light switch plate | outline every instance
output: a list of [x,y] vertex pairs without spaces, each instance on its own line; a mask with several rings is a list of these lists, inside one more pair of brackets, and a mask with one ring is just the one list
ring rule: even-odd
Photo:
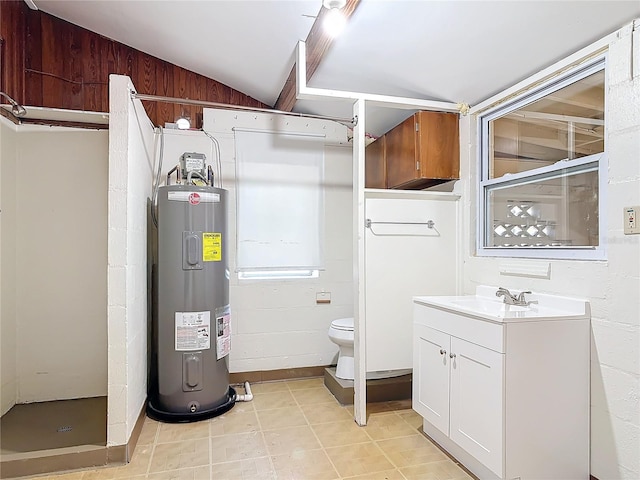
[[631,234],[640,234],[640,220],[637,215],[640,214],[640,206],[633,206],[631,207],[624,207],[624,234],[628,235]]

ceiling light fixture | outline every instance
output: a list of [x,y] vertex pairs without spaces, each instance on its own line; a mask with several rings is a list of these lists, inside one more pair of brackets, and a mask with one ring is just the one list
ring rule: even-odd
[[332,37],[336,37],[341,33],[345,26],[347,21],[345,16],[341,10],[346,4],[346,0],[323,0],[323,7],[328,9],[323,22],[323,26],[327,34],[328,34]]
[[177,119],[175,123],[177,128],[182,130],[186,130],[190,128],[190,120],[185,117],[181,117]]

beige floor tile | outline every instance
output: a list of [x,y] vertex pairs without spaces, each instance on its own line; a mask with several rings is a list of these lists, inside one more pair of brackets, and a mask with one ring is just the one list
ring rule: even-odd
[[423,418],[418,413],[413,410],[404,410],[395,413],[417,430],[423,426]]
[[261,430],[270,430],[289,427],[307,425],[307,421],[301,409],[298,406],[280,409],[264,410],[258,412],[258,417],[260,424]]
[[344,477],[368,474],[372,474],[377,472],[394,469],[394,467],[375,443],[371,442],[367,443],[348,445],[326,449],[326,452],[339,474]]
[[[275,382],[270,382],[251,384],[250,388],[253,394],[268,393],[283,391],[290,391],[286,381],[277,381]],[[242,390],[242,388],[239,389]]]
[[429,463],[400,469],[401,473],[409,480],[440,480],[440,477],[438,475],[438,469],[435,465],[435,463]]
[[145,445],[152,444],[155,442],[160,423],[147,417],[144,422],[140,435],[137,442],[137,445]]
[[259,394],[254,395],[253,403],[256,410],[259,411],[264,410],[297,406],[295,399],[289,391],[280,391],[276,392]]
[[312,425],[311,427],[324,447],[327,448],[358,443],[370,442],[370,438],[367,434],[364,428],[360,427],[352,420],[336,422]]
[[399,470],[395,469],[394,470],[390,470],[368,474],[361,475],[350,477],[346,477],[342,480],[405,480],[405,477],[401,474]]
[[[52,475],[48,477],[49,479],[54,480],[82,480],[82,479],[84,472],[68,472],[70,473],[65,473],[56,475]],[[35,479],[40,480],[42,479],[37,479],[37,477],[34,477]]]
[[154,449],[149,470],[149,473],[153,473],[172,470],[177,470],[192,467],[208,465],[210,460],[209,449],[209,438],[202,439],[188,440],[172,443],[157,444]]
[[207,464],[207,466],[168,471],[150,474],[147,476],[148,480],[202,480],[210,478],[210,468]]
[[342,421],[353,420],[353,416],[348,410],[336,403],[321,403],[323,404],[302,405],[301,408],[309,424],[316,424]]
[[282,455],[317,449],[321,448],[311,428],[307,426],[301,426],[297,427],[292,427],[281,429],[270,430],[264,432],[265,441],[270,455]]
[[211,463],[214,464],[233,461],[238,461],[267,456],[267,451],[262,432],[252,432],[214,437],[211,438]]
[[392,412],[391,413],[370,415],[365,428],[366,431],[373,440],[380,440],[405,436],[416,434],[416,429],[411,426],[396,414]]
[[231,410],[230,410],[223,415],[231,415],[239,413],[255,412],[255,406],[253,400],[248,402],[235,402]]
[[217,436],[230,434],[247,433],[259,431],[260,427],[256,413],[253,409],[250,411],[241,412],[237,411],[233,413],[229,412],[211,419],[209,423],[210,431],[210,436]]
[[82,480],[111,480],[116,478],[116,474],[118,467],[105,467],[103,468],[86,471],[82,477]]
[[153,445],[144,445],[136,447],[131,460],[129,464],[118,467],[115,467],[115,474],[113,478],[120,479],[129,478],[138,475],[147,474],[151,460],[154,447]]
[[313,378],[293,380],[290,380],[286,382],[290,390],[294,391],[295,390],[305,389],[312,388],[324,387],[324,377],[313,377]]
[[156,443],[166,443],[177,442],[185,440],[191,440],[203,438],[207,438],[209,435],[209,420],[203,420],[203,421],[187,423],[160,423]]
[[241,461],[213,464],[211,472],[211,479],[220,480],[276,480],[276,475],[269,457],[250,459]]
[[400,469],[402,474],[409,480],[470,480],[475,477],[470,476],[461,468],[452,461],[448,459],[445,461],[436,462],[408,467]]
[[405,467],[434,462],[448,460],[448,459],[439,449],[423,436],[419,434],[375,442],[384,451],[387,456],[397,468],[401,469]]
[[305,405],[326,403],[337,404],[337,401],[333,395],[323,385],[322,387],[294,390],[291,392],[296,401],[300,405]]
[[289,454],[273,456],[272,459],[278,480],[331,480],[339,478],[339,476],[323,450],[311,450],[307,451],[297,451]]

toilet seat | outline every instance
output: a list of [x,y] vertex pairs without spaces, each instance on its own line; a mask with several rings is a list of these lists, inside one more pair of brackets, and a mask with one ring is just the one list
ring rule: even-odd
[[341,319],[337,319],[331,322],[331,327],[336,330],[345,331],[354,331],[354,322],[353,318],[343,318]]

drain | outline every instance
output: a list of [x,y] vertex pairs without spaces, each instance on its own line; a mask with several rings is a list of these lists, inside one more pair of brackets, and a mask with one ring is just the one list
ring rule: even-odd
[[73,427],[69,426],[60,426],[62,427],[58,427],[57,430],[58,433],[62,433],[71,431]]

